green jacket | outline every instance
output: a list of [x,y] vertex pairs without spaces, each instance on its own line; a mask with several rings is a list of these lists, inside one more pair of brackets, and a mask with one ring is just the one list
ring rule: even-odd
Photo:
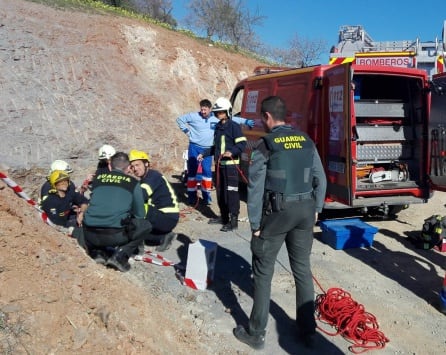
[[144,219],[145,213],[143,194],[139,181],[117,169],[110,172],[101,174],[96,177],[93,182],[92,193],[89,206],[85,214],[83,222],[88,227],[117,228],[123,227],[123,222],[131,217]]

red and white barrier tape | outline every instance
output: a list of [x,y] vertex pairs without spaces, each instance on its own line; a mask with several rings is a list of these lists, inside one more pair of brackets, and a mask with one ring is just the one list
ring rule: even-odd
[[23,190],[22,188],[6,175],[2,172],[0,172],[0,178],[18,195],[27,201],[27,203],[31,205],[36,209],[37,209],[39,213],[42,220],[49,225],[53,227],[57,227],[55,224],[50,221],[47,215],[44,211],[41,210],[36,201],[32,200]]
[[175,264],[174,262],[170,261],[159,254],[151,252],[152,251],[147,251],[142,255],[136,255],[134,256],[134,260],[138,261],[142,261],[153,264],[163,266],[174,266]]

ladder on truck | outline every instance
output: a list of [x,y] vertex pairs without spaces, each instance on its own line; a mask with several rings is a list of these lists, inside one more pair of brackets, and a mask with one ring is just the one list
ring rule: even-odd
[[355,62],[356,57],[369,55],[374,56],[404,56],[412,58],[410,67],[426,70],[429,76],[445,71],[444,63],[446,48],[446,21],[444,21],[442,35],[442,39],[435,38],[435,40],[423,42],[418,39],[412,40],[384,41],[374,41],[361,25],[345,25],[340,27],[339,33],[338,44],[332,47],[330,51],[330,64],[337,64],[349,62]]

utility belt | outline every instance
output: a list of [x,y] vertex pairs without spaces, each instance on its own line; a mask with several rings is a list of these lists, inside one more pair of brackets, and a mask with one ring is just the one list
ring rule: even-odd
[[271,191],[266,191],[264,195],[263,208],[263,212],[266,216],[274,212],[278,212],[283,210],[285,202],[293,202],[311,199],[313,198],[313,191],[298,194],[294,194],[284,195],[283,193]]

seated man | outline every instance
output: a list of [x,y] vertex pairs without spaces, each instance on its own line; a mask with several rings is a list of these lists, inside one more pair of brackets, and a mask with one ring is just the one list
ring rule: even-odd
[[[143,240],[146,235],[150,233],[151,227],[150,223],[144,219],[145,213],[142,189],[138,180],[128,174],[130,167],[129,156],[121,151],[111,157],[111,172],[102,173],[96,176],[93,181],[93,192],[91,196],[90,204],[85,214],[83,225],[83,238],[78,238],[79,244],[85,248],[88,254],[98,262],[114,268],[122,272],[126,272],[131,268],[128,259]],[[113,253],[109,258],[107,251],[112,247]]]
[[[40,195],[40,201],[44,200],[47,196],[50,189],[51,189],[50,181],[50,175],[56,170],[58,170],[66,172],[67,174],[71,174],[73,171],[70,165],[66,162],[62,160],[56,160],[52,162],[47,178],[47,181],[42,185]],[[75,192],[76,189],[74,184],[71,180],[68,189],[71,192]]]
[[132,150],[129,154],[132,169],[135,176],[140,179],[144,197],[146,212],[146,218],[152,225],[152,230],[150,235],[145,238],[146,241],[161,243],[156,249],[156,251],[164,251],[169,248],[174,238],[176,238],[176,234],[172,232],[179,220],[179,208],[176,195],[170,184],[164,176],[159,172],[150,168],[150,160],[148,154],[142,151]]
[[[66,228],[80,226],[82,225],[83,215],[88,205],[88,200],[82,195],[74,190],[69,188],[70,184],[70,176],[64,171],[56,170],[51,173],[49,180],[50,188],[46,197],[41,202],[41,208],[47,215],[50,221],[55,224]],[[74,207],[77,210],[73,213]]]

